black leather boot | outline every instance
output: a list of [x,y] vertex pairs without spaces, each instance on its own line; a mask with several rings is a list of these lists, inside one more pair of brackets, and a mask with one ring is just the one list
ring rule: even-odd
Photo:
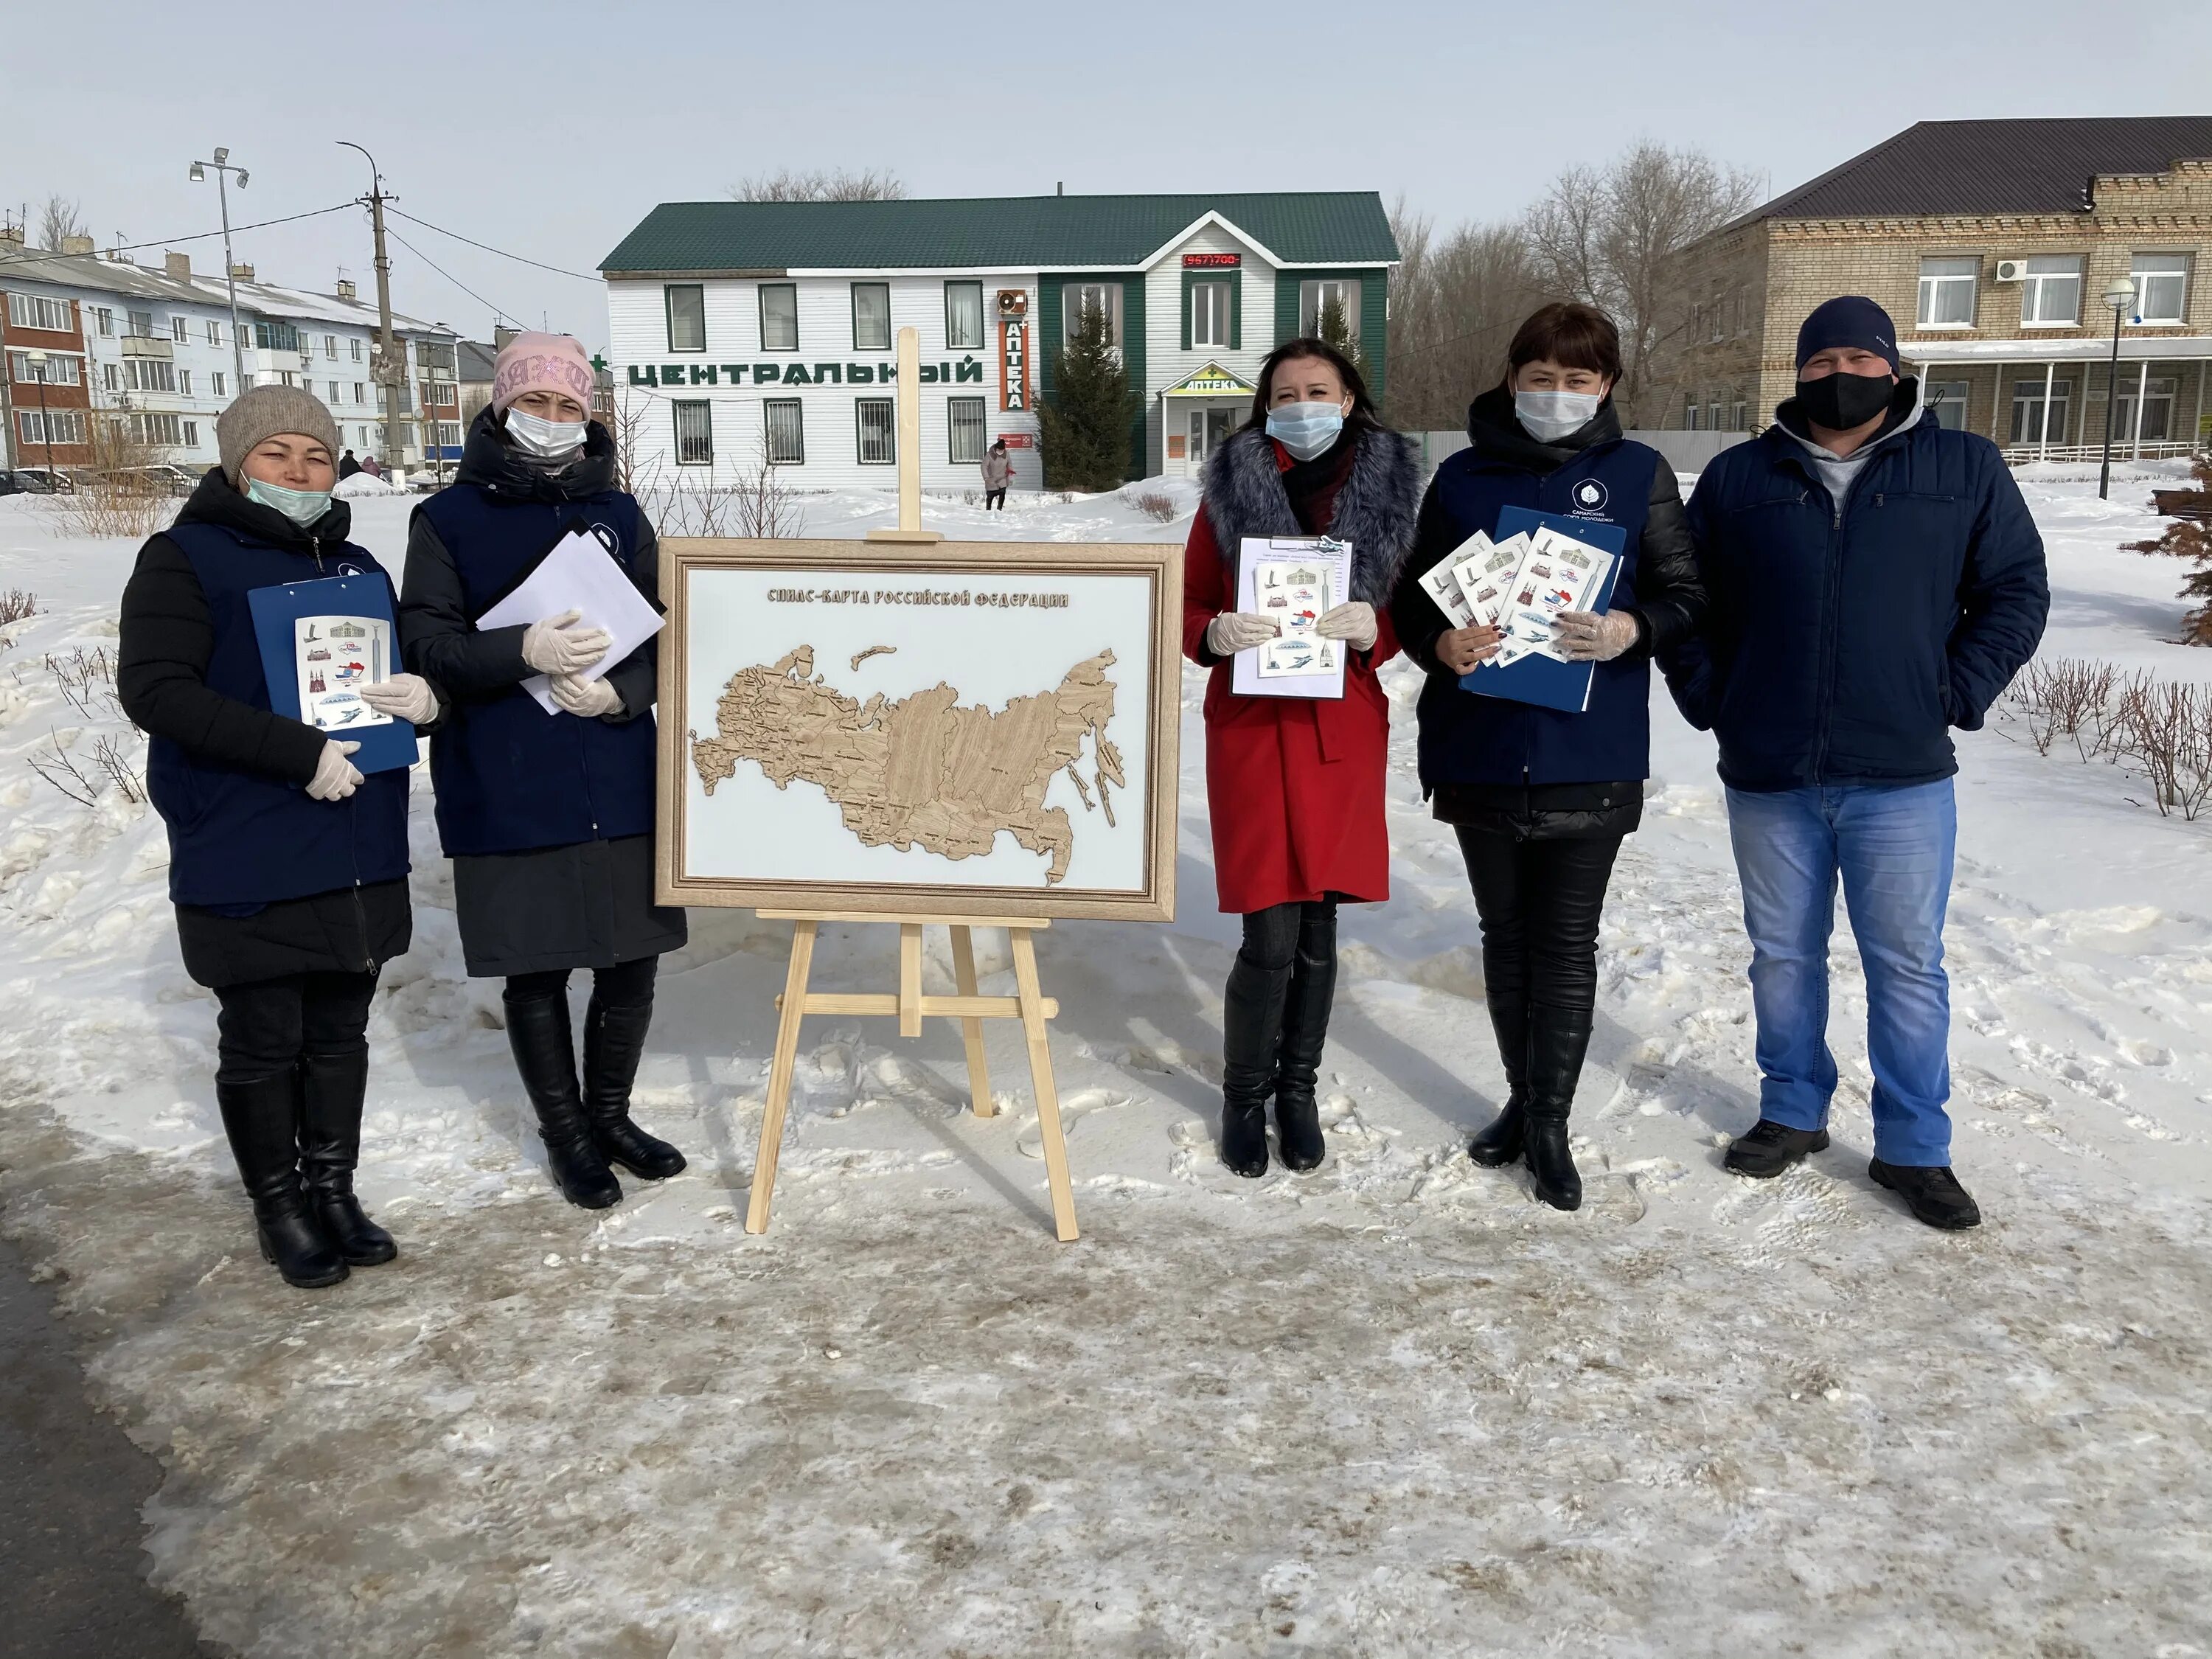
[[1530,1040],[1527,1103],[1524,1119],[1524,1156],[1537,1196],[1548,1206],[1565,1211],[1578,1210],[1583,1198],[1582,1182],[1569,1149],[1569,1117],[1593,1025],[1590,1013],[1534,1005],[1528,1009]]
[[537,1115],[552,1173],[568,1200],[580,1207],[600,1210],[620,1201],[623,1190],[594,1143],[583,1109],[577,1079],[570,1019],[565,994],[547,998],[504,999],[508,1036],[520,1078]]
[[1481,1167],[1502,1167],[1519,1162],[1523,1155],[1528,1085],[1529,1026],[1526,999],[1517,992],[1487,992],[1486,1000],[1509,1087],[1509,1097],[1496,1119],[1469,1140],[1469,1158]]
[[357,1054],[304,1054],[300,1064],[300,1141],[301,1170],[311,1207],[324,1232],[349,1266],[362,1267],[388,1263],[398,1254],[392,1237],[367,1216],[354,1193],[353,1182],[359,1155],[361,1121],[368,1073],[366,1048]]
[[652,1018],[652,1002],[604,1007],[595,996],[586,1009],[584,1043],[584,1103],[594,1146],[605,1159],[645,1180],[663,1180],[682,1172],[687,1159],[676,1147],[644,1132],[629,1116],[630,1093]]
[[1291,966],[1269,969],[1254,965],[1240,952],[1231,971],[1224,995],[1224,1097],[1221,1154],[1223,1164],[1240,1176],[1258,1177],[1267,1173],[1266,1102],[1273,1085]]
[[1333,920],[1325,940],[1302,936],[1285,997],[1281,1039],[1274,1081],[1274,1100],[1279,1158],[1293,1172],[1310,1172],[1323,1161],[1327,1147],[1319,1121],[1316,1096],[1319,1069],[1332,1007],[1337,967]]
[[347,1279],[348,1264],[324,1233],[309,1206],[301,1179],[295,1126],[297,1075],[289,1070],[243,1082],[217,1082],[217,1099],[223,1125],[243,1183],[252,1202],[260,1251],[289,1284],[299,1288],[323,1288]]

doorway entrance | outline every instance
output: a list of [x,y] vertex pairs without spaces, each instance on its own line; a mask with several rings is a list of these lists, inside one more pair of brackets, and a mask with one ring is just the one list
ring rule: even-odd
[[1238,410],[1227,406],[1199,406],[1188,410],[1188,453],[1190,468],[1194,473],[1237,427]]

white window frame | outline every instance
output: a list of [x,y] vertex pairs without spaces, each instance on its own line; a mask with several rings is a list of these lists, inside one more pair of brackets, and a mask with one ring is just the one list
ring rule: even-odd
[[2155,432],[2147,419],[2139,437],[2142,442],[2173,442],[2176,407],[2179,401],[2179,375],[2149,375],[2140,380],[2127,374],[2123,367],[2114,411],[2114,440],[2116,446],[2122,441],[2133,442],[2137,440],[2135,409],[2139,384],[2144,391],[2143,409],[2146,416],[2154,407],[2162,408],[2163,418]]
[[[868,398],[854,399],[856,462],[864,465],[894,465],[896,461],[896,398]],[[879,453],[870,453],[872,422],[881,419]]]
[[366,383],[356,382],[352,383],[353,400],[358,404],[368,402],[366,393]]
[[1363,283],[1360,278],[1316,278],[1302,280],[1298,285],[1300,335],[1317,337],[1323,308],[1333,293],[1344,310],[1349,341],[1356,346],[1361,341]]
[[[2007,447],[2042,444],[2044,439],[2042,405],[2045,400],[2045,376],[2022,371],[2011,382],[2009,436]],[[2077,415],[2075,395],[2077,383],[2069,376],[2051,375],[2049,380],[2051,416],[2048,439],[2051,443],[2069,442],[2069,431],[2086,417],[2086,410]]]
[[198,422],[185,419],[182,423],[182,447],[197,449],[199,445]]
[[171,320],[171,337],[173,342],[178,343],[189,343],[189,319],[180,313],[173,313]]
[[[957,396],[947,399],[947,436],[949,464],[957,465],[981,465],[988,448],[987,401],[981,396]],[[972,436],[972,453],[963,445],[963,435]]]
[[[2190,258],[2186,253],[2136,253],[2131,256],[2130,274],[2136,286],[2137,302],[2130,326],[2178,326],[2186,321]],[[2150,281],[2170,283],[2174,297],[2170,313],[2154,313],[2143,304]]]
[[[672,399],[672,453],[678,466],[712,466],[714,460],[711,399]],[[687,421],[693,424],[693,429],[686,432]]]
[[16,328],[57,333],[74,333],[77,330],[70,301],[13,290],[9,291],[7,307],[9,324]]
[[[1927,256],[1920,260],[1915,326],[1917,331],[1968,331],[1977,327],[1981,261],[1979,256]],[[1959,289],[1965,289],[1965,319],[1942,317],[1945,300]]]
[[58,446],[82,445],[85,441],[84,410],[55,408],[45,410],[34,408],[17,410],[21,442],[43,446],[48,442],[46,422],[66,430],[55,430],[50,442]]
[[357,362],[362,361],[363,354],[363,343],[359,337],[352,337],[349,341],[351,360]]
[[[2041,330],[2080,327],[2084,261],[2081,256],[2033,256],[2026,261],[2028,271],[2021,284],[2021,328]],[[2074,295],[2073,315],[2064,318],[2045,318],[2044,285],[2071,282]],[[2038,265],[2068,268],[2036,270]]]
[[[71,354],[49,353],[45,361],[45,384],[50,386],[76,386],[82,384],[82,361]],[[11,377],[17,384],[36,386],[39,379],[28,358],[28,349],[9,350],[8,354]],[[64,370],[63,374],[57,375],[57,369]]]
[[1231,345],[1231,284],[1228,279],[1209,277],[1191,283],[1191,349],[1227,350]]
[[132,414],[129,418],[133,438],[138,443],[155,447],[167,448],[178,447],[182,442],[180,417],[174,413],[143,412]]
[[151,312],[127,311],[125,335],[130,337],[153,338]]
[[189,397],[193,395],[192,376],[190,368],[179,368],[177,372],[177,376],[180,395]]
[[227,377],[222,371],[212,371],[210,375],[211,382],[211,395],[219,398],[228,397]]
[[1062,290],[1062,345],[1073,343],[1084,311],[1092,307],[1095,299],[1102,302],[1107,320],[1107,345],[1118,351],[1123,337],[1123,284],[1118,281],[1105,282],[1074,282],[1065,284]]
[[328,402],[334,404],[340,401],[338,381],[333,380],[326,382],[329,392]]
[[[763,399],[763,459],[769,465],[804,465],[805,462],[804,401],[800,398]],[[780,439],[792,440],[787,443],[779,443]]]
[[205,324],[206,342],[209,345],[219,347],[222,343],[221,334],[221,325],[219,321],[210,319]]

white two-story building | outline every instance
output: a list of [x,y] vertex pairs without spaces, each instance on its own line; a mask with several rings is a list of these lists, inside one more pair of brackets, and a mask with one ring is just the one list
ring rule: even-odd
[[927,489],[975,488],[984,449],[1004,437],[1014,459],[1014,488],[1040,489],[1036,406],[1054,398],[1054,362],[1086,306],[1103,312],[1140,404],[1131,433],[1130,476],[1194,473],[1212,448],[1249,415],[1257,368],[1277,343],[1340,317],[1379,398],[1386,374],[1389,281],[1399,256],[1381,200],[1373,191],[1301,194],[1075,197],[838,203],[689,203],[658,206],[601,264],[607,283],[615,395],[639,471],[684,483],[725,482],[770,463],[799,485],[888,484],[897,458],[894,343],[900,328],[915,326],[921,337],[921,464]]

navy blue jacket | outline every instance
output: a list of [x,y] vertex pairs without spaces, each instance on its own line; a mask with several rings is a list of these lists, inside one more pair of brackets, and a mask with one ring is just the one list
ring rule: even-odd
[[[346,540],[350,514],[341,501],[309,532],[238,493],[218,471],[210,471],[173,526],[147,544],[125,599],[120,690],[127,714],[149,733],[148,791],[167,830],[171,850],[169,889],[176,903],[236,913],[307,896],[401,879],[409,872],[406,769],[373,772],[347,800],[319,801],[306,794],[326,739],[308,725],[274,713],[246,596],[252,590],[328,575],[386,573],[367,550]],[[148,598],[164,560],[185,559],[205,606],[205,631],[184,663],[156,637],[176,631],[173,622],[148,611]]]
[[[1987,439],[1914,418],[1917,386],[1907,379],[1843,500],[1833,500],[1800,441],[1782,426],[1723,452],[1703,472],[1688,511],[1711,611],[1705,637],[1662,657],[1676,701],[1691,723],[1717,733],[1723,781],[1747,792],[1852,783],[1917,784],[1950,776],[1957,768],[1949,728],[1979,729],[1988,709],[2038,646],[2049,609],[2042,540],[1998,449]],[[1779,418],[1803,431],[1802,417],[1786,402]]]
[[[1589,424],[1559,445],[1540,445],[1521,429],[1502,387],[1477,398],[1470,411],[1471,447],[1446,458],[1431,481],[1415,544],[1392,605],[1393,619],[1408,655],[1430,675],[1418,705],[1419,770],[1425,792],[1469,785],[1541,790],[1550,786],[1633,782],[1649,776],[1650,659],[1653,647],[1670,644],[1696,627],[1702,609],[1674,472],[1655,450],[1624,439],[1610,401]],[[1620,657],[1595,665],[1589,707],[1574,714],[1468,693],[1434,655],[1434,641],[1449,625],[1417,578],[1476,532],[1494,535],[1501,511],[1511,505],[1622,526],[1626,544],[1611,607],[1638,616],[1640,643]]]
[[453,701],[430,747],[441,843],[449,857],[513,853],[650,833],[655,813],[654,653],[649,641],[607,675],[623,705],[618,714],[593,719],[546,712],[520,684],[534,672],[521,657],[522,625],[478,631],[475,624],[579,520],[599,533],[648,599],[657,593],[658,542],[633,497],[615,487],[612,444],[603,426],[592,424],[585,452],[561,468],[535,466],[510,446],[489,409],[471,426],[455,483],[425,501],[412,517],[399,626],[409,667],[437,683]]

